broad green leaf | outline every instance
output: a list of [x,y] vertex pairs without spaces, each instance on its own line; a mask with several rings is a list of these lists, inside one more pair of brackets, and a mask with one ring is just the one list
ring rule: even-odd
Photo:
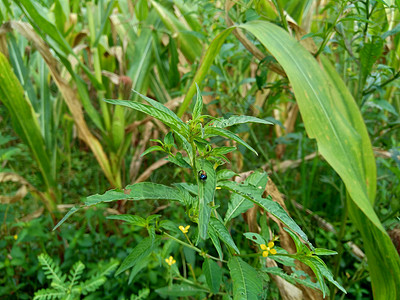
[[142,217],[136,215],[132,215],[127,214],[123,215],[113,215],[107,216],[107,219],[118,220],[124,221],[130,224],[142,227],[145,227],[147,224],[146,220]]
[[183,129],[182,123],[178,121],[169,114],[164,111],[159,109],[152,106],[146,105],[138,102],[125,100],[118,100],[106,99],[103,101],[113,104],[125,106],[142,112],[155,118],[167,125],[174,130],[180,132],[182,132],[182,127]]
[[[350,217],[360,231],[368,260],[369,270],[373,289],[374,299],[385,299],[392,297],[396,298],[400,297],[400,292],[396,287],[400,286],[400,259],[394,246],[390,238],[381,224],[374,211],[372,205],[374,201],[376,188],[376,166],[374,157],[367,131],[360,112],[357,107],[351,94],[329,61],[325,58],[321,57],[324,68],[336,88],[334,93],[336,108],[340,110],[340,114],[345,115],[361,137],[361,148],[353,152],[346,153],[342,152],[340,156],[347,160],[347,164],[357,163],[358,169],[361,174],[358,181],[354,181],[347,169],[336,169],[341,165],[335,161],[340,157],[330,157],[329,164],[338,172],[345,184],[351,198],[347,203]],[[325,151],[329,151],[335,153],[335,147]],[[341,142],[344,146],[349,144]],[[342,102],[337,100],[342,98]],[[338,166],[333,166],[334,162]]]
[[128,269],[135,266],[138,263],[147,258],[158,244],[160,241],[159,237],[155,240],[149,237],[147,237],[140,242],[123,261],[117,271],[116,270],[115,276],[116,276]]
[[8,110],[15,131],[29,148],[33,157],[37,163],[45,183],[48,189],[52,189],[56,186],[55,179],[51,171],[52,170],[49,156],[46,150],[44,138],[41,133],[39,124],[34,111],[29,101],[25,98],[23,90],[17,78],[13,72],[9,63],[4,55],[0,52],[0,100]]
[[159,184],[148,182],[142,182],[127,186],[124,191],[118,189],[110,190],[103,194],[98,194],[90,196],[86,198],[85,205],[94,205],[103,202],[110,202],[120,200],[152,200],[162,199],[174,201],[182,201],[179,192],[174,188]]
[[316,139],[320,153],[339,175],[344,182],[351,199],[348,203],[350,217],[357,226],[361,233],[368,258],[374,296],[375,299],[400,298],[400,293],[397,288],[400,284],[400,259],[390,239],[375,213],[371,204],[374,202],[376,187],[376,167],[370,140],[360,112],[355,102],[347,88],[327,59],[320,57],[325,71],[320,66],[312,55],[282,29],[270,23],[263,21],[253,21],[239,26],[253,34],[262,43],[281,65],[285,71],[293,88],[308,135]]
[[223,223],[216,218],[212,217],[210,219],[210,225],[214,230],[217,236],[228,246],[232,248],[236,251],[236,253],[240,254],[240,252],[232,238],[229,232]]
[[209,293],[209,290],[195,286],[194,286],[187,284],[179,284],[181,285],[176,285],[168,286],[161,288],[155,290],[155,292],[163,296],[183,297],[192,296],[199,296],[199,293]]
[[227,119],[221,118],[215,120],[210,123],[211,125],[216,127],[223,128],[229,127],[235,125],[246,123],[259,123],[269,125],[274,125],[271,122],[251,116],[232,116],[228,118]]
[[[199,206],[199,222],[198,220],[199,228],[199,236],[202,240],[207,238],[207,230],[210,218],[212,208],[210,206],[214,200],[214,196],[216,187],[216,173],[214,169],[212,164],[206,160],[202,159],[197,161],[197,169],[198,171],[202,170],[206,172],[207,178],[204,182],[197,177],[198,186]],[[195,175],[198,176],[198,174]]]
[[197,95],[195,105],[193,110],[192,119],[195,120],[196,120],[201,116],[203,107],[203,100],[201,94],[201,92],[196,82]]
[[209,136],[213,136],[217,135],[222,136],[235,141],[244,146],[248,149],[250,150],[257,155],[259,154],[249,145],[235,134],[227,130],[221,128],[213,127],[207,127],[204,129],[204,133]]
[[234,256],[228,260],[228,265],[233,283],[233,290],[234,300],[258,300],[259,296],[262,292],[262,280],[255,269],[238,257]]
[[215,262],[209,258],[205,258],[202,268],[204,274],[206,278],[206,281],[211,291],[211,292],[215,294],[219,292],[220,285],[222,277],[222,270],[220,266]]
[[254,193],[255,188],[251,186],[247,186],[233,182],[229,181],[218,182],[218,186],[229,190],[251,201],[270,213],[295,232],[305,241],[309,243],[310,246],[312,246],[308,241],[307,236],[296,223],[278,203],[273,201],[269,199],[263,198]]

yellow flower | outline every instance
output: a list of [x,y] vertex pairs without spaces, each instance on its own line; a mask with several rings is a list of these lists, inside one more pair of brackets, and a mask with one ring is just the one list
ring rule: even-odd
[[180,227],[179,225],[179,229],[185,234],[187,233],[190,227],[190,225],[188,225],[185,227],[181,225]]
[[18,235],[14,235],[13,237],[15,241],[16,240],[18,239]]
[[264,256],[262,257],[268,257],[269,253],[273,254],[273,255],[277,253],[278,252],[274,249],[272,249],[274,246],[274,242],[270,241],[272,242],[269,242],[267,246],[265,244],[261,244],[260,247],[263,251],[262,255]]
[[170,266],[171,266],[176,263],[176,260],[174,260],[173,256],[171,256],[167,259],[165,259],[166,263]]

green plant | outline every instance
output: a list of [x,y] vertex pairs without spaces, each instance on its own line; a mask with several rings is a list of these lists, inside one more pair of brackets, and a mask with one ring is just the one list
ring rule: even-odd
[[51,288],[43,289],[36,291],[33,299],[37,300],[46,299],[80,299],[80,295],[87,295],[99,289],[106,281],[108,275],[112,274],[118,265],[118,262],[112,261],[98,269],[100,270],[94,274],[88,279],[84,281],[80,281],[83,272],[85,268],[85,265],[79,261],[74,264],[68,275],[62,273],[59,266],[53,261],[51,257],[44,253],[42,253],[38,258],[48,280],[51,280]]
[[[318,255],[331,255],[337,252],[313,247],[306,235],[279,204],[271,200],[270,196],[262,198],[268,178],[265,172],[254,172],[243,184],[228,180],[236,174],[230,170],[217,168],[229,161],[226,155],[236,149],[236,147],[219,146],[213,147],[210,140],[223,137],[242,145],[252,152],[258,154],[252,147],[226,128],[239,124],[252,123],[271,124],[265,120],[247,116],[232,116],[228,118],[215,118],[203,114],[203,99],[197,86],[197,97],[193,108],[192,119],[185,123],[170,110],[158,102],[136,92],[141,97],[151,105],[133,101],[105,100],[110,103],[126,106],[147,114],[161,121],[172,129],[163,140],[153,140],[158,144],[147,149],[142,155],[155,151],[161,151],[166,153],[170,162],[187,171],[190,177],[195,183],[175,183],[172,187],[150,182],[145,182],[129,185],[123,190],[116,189],[108,191],[104,194],[86,197],[85,206],[92,206],[100,203],[121,200],[158,200],[163,199],[176,202],[185,207],[186,218],[197,225],[197,232],[190,238],[188,234],[190,226],[183,226],[175,220],[164,220],[161,215],[151,215],[147,218],[137,215],[112,215],[109,219],[119,220],[147,229],[148,235],[131,252],[116,271],[116,275],[131,269],[130,281],[147,265],[151,256],[158,252],[163,240],[167,239],[167,246],[173,241],[195,252],[203,258],[202,271],[205,277],[205,282],[198,282],[195,275],[183,277],[175,264],[176,260],[171,256],[165,259],[166,265],[169,270],[169,286],[156,290],[162,295],[184,296],[195,295],[199,293],[224,294],[233,292],[235,299],[251,298],[263,293],[263,280],[271,270],[265,267],[265,257],[269,257],[293,268],[295,259],[307,264],[314,272],[320,285],[313,285],[311,281],[299,281],[314,288],[319,288],[325,296],[328,292],[324,278],[345,292],[339,283],[334,280],[332,274]],[[290,254],[274,244],[275,238],[269,234],[266,226],[260,234],[248,232],[243,235],[253,243],[253,249],[239,249],[235,240],[239,237],[232,237],[228,228],[235,219],[255,204],[283,223],[296,245],[297,254]],[[228,273],[232,281],[232,289],[226,284],[220,292],[221,275]],[[75,207],[57,224],[55,228],[61,225],[68,217],[80,208]],[[219,257],[209,254],[209,240],[213,245]],[[222,190],[232,192],[229,204],[223,203],[227,196]],[[179,286],[172,284],[174,278],[182,282]],[[184,234],[185,239],[181,239],[178,229]],[[220,243],[224,244],[226,248],[225,253]],[[275,275],[286,275],[275,271]],[[215,261],[223,265],[222,269]],[[158,257],[162,262],[165,258]]]

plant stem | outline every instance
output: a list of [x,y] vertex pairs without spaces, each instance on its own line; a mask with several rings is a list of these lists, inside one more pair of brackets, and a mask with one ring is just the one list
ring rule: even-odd
[[[343,243],[342,241],[344,237],[346,228],[346,222],[348,215],[347,201],[349,200],[349,195],[346,190],[346,195],[343,200],[343,206],[344,211],[342,215],[341,223],[341,227],[337,237],[338,245],[336,251],[337,249],[338,254],[336,257],[334,265],[335,265],[333,272],[334,278],[337,278],[340,268],[340,261],[343,255],[344,251]],[[332,283],[331,286],[330,291],[331,299],[335,299],[335,295],[337,291],[337,289]]]
[[184,246],[185,246],[192,249],[201,254],[201,255],[214,260],[219,261],[226,263],[227,263],[227,261],[220,259],[205,253],[205,252],[198,248],[194,246],[182,241],[175,237],[164,232],[163,234],[168,237],[181,244]]

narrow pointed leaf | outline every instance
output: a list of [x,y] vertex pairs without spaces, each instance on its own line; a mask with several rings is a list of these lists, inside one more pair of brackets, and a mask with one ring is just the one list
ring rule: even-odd
[[177,189],[163,185],[149,182],[143,182],[132,185],[129,185],[123,190],[118,189],[110,190],[103,194],[98,194],[87,197],[85,203],[88,206],[95,205],[102,202],[110,202],[120,200],[147,200],[154,199],[152,200],[162,199],[174,201],[181,201],[181,197]]
[[210,225],[214,230],[218,237],[228,246],[232,248],[236,251],[236,253],[240,254],[240,252],[232,238],[229,232],[223,223],[217,219],[211,216],[210,221]]
[[[207,239],[207,230],[209,222],[212,209],[210,205],[213,201],[215,192],[216,184],[216,174],[212,164],[206,160],[199,160],[197,164],[198,164],[198,171],[202,170],[206,172],[207,178],[205,181],[198,179],[199,210],[199,235],[201,239]],[[195,175],[198,176],[198,174]]]
[[193,111],[192,119],[195,120],[202,114],[203,104],[203,100],[201,94],[201,92],[196,82],[197,94],[195,105]]
[[217,119],[212,122],[212,126],[223,128],[229,127],[235,125],[246,123],[257,123],[269,125],[274,125],[271,122],[251,116],[233,116],[226,119],[222,118]]
[[115,276],[119,275],[119,274],[128,269],[134,266],[142,260],[148,257],[158,243],[158,240],[155,240],[149,237],[147,237],[140,242],[131,252],[125,259],[121,264],[117,271],[116,272]]
[[206,278],[206,281],[211,291],[211,292],[215,294],[219,292],[220,285],[222,277],[222,270],[217,263],[212,260],[208,258],[205,258],[202,268]]
[[113,104],[125,106],[142,112],[151,116],[159,120],[173,129],[178,132],[182,132],[183,125],[182,121],[178,121],[173,117],[169,114],[164,111],[159,109],[152,106],[146,105],[138,102],[125,100],[119,100],[105,99],[106,102]]
[[234,182],[228,181],[218,182],[218,186],[229,190],[236,193],[241,196],[251,201],[270,213],[295,232],[305,241],[308,242],[307,236],[296,223],[278,203],[273,201],[269,199],[263,198],[255,193],[254,192],[254,187],[238,184]]
[[235,134],[227,130],[221,128],[213,127],[206,127],[204,131],[206,135],[208,135],[212,136],[217,135],[221,136],[226,137],[235,141],[244,146],[248,149],[252,151],[254,154],[258,155],[258,153],[249,145]]

